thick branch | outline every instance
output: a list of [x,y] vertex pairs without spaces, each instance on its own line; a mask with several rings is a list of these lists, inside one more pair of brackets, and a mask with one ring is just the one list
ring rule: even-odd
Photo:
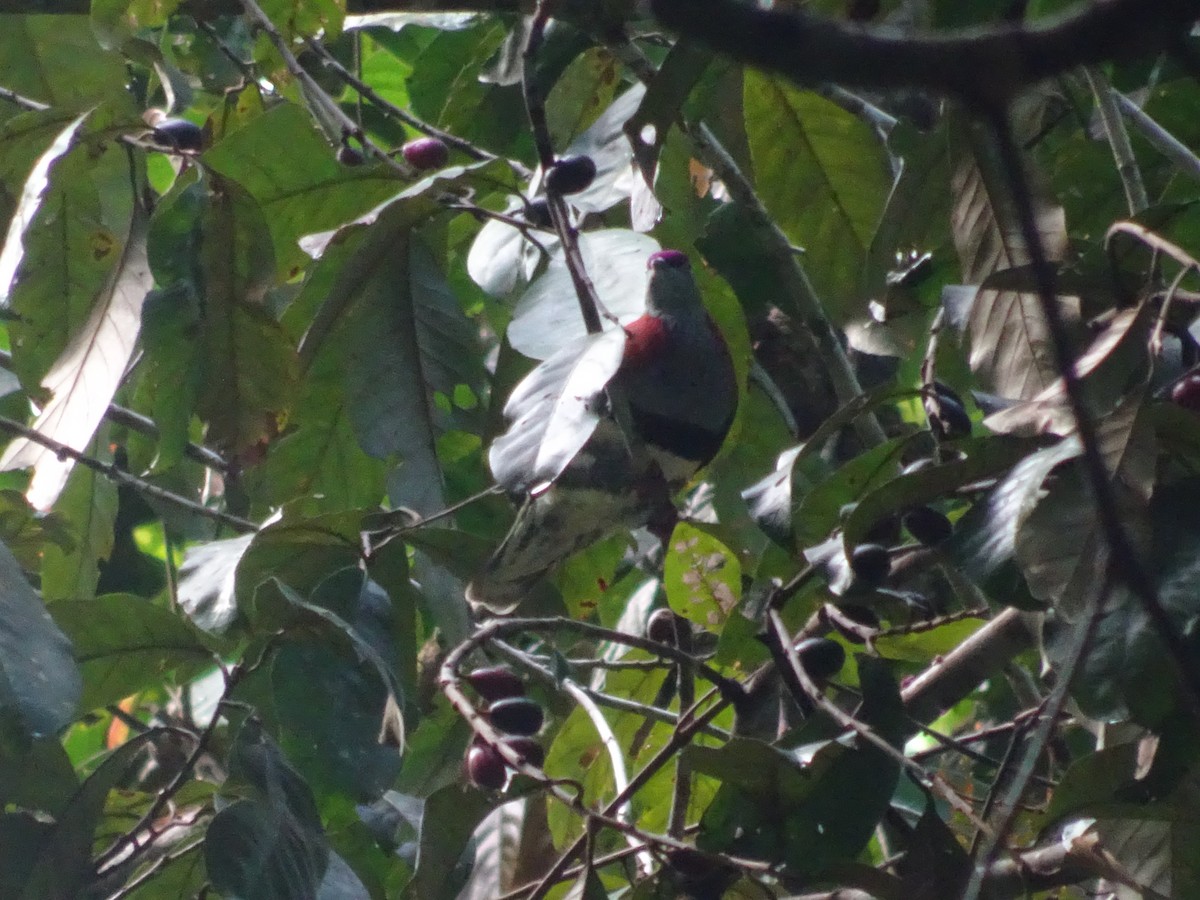
[[1200,13],[1196,0],[1115,0],[1081,5],[1081,11],[1043,26],[1006,25],[983,29],[967,29],[927,36],[900,36],[891,30],[832,22],[802,12],[766,10],[735,0],[651,0],[652,11],[663,25],[750,65],[777,72],[801,83],[834,82],[848,87],[887,88],[910,85],[994,105],[1006,101],[1027,86],[1082,65],[1133,57],[1162,49],[1176,41]]

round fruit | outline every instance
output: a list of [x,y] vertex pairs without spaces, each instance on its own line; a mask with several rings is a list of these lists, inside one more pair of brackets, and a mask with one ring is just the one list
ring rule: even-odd
[[933,546],[941,543],[949,538],[953,531],[953,526],[947,517],[940,512],[928,506],[920,506],[911,510],[903,516],[902,521],[904,526],[915,539],[926,546]]
[[486,700],[490,702],[515,697],[522,697],[525,693],[525,685],[519,677],[504,665],[486,668],[476,669],[465,676],[467,682]]
[[866,543],[856,547],[850,556],[850,567],[857,579],[867,586],[874,587],[882,584],[890,572],[890,557],[887,549],[881,545]]
[[807,674],[815,681],[825,680],[839,672],[845,663],[845,651],[841,644],[826,638],[808,638],[796,644],[796,652]]
[[468,748],[466,759],[466,768],[469,779],[478,788],[494,791],[502,789],[507,781],[508,773],[502,757],[494,748],[486,744],[476,743]]
[[363,154],[351,146],[343,145],[338,148],[336,156],[338,162],[348,167],[356,167],[362,165],[364,161]]
[[672,610],[664,608],[655,611],[648,619],[646,633],[648,638],[657,642],[674,646],[678,640],[676,615]]
[[152,134],[156,142],[161,145],[171,147],[177,150],[194,151],[198,152],[204,149],[205,137],[203,129],[186,119],[164,117],[157,120],[153,125]]
[[542,727],[544,720],[543,711],[537,703],[522,697],[513,697],[499,700],[491,704],[488,710],[488,716],[492,725],[499,730],[508,734],[530,736],[536,734]]
[[863,535],[863,540],[868,543],[893,544],[899,540],[900,534],[900,521],[896,516],[890,515],[882,518],[873,524],[869,530]]
[[449,160],[449,150],[445,143],[438,138],[430,137],[423,137],[405,143],[401,149],[405,160],[416,169],[424,171],[443,168]]
[[1186,376],[1178,381],[1172,388],[1170,398],[1172,402],[1192,412],[1200,413],[1200,373],[1194,373]]
[[540,768],[545,760],[545,751],[541,744],[532,737],[515,736],[504,738],[504,744],[511,749],[528,765],[535,768]]
[[934,386],[935,396],[925,398],[924,405],[932,429],[939,440],[952,440],[969,436],[972,429],[970,418],[961,397],[949,387],[937,381]]
[[596,166],[591,157],[583,155],[565,157],[557,160],[546,175],[546,185],[550,190],[563,195],[578,193],[589,187],[594,180],[597,172]]
[[546,229],[552,228],[553,224],[548,201],[544,198],[540,198],[527,203],[525,211],[525,217],[529,223],[535,227]]

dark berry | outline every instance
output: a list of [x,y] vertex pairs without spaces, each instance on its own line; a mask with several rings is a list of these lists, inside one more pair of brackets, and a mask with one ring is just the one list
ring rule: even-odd
[[502,757],[494,748],[486,744],[474,743],[468,749],[466,759],[466,767],[468,778],[478,788],[494,791],[502,789],[507,781],[508,773]]
[[1200,373],[1194,373],[1186,376],[1178,381],[1172,388],[1170,395],[1171,401],[1183,408],[1195,413],[1200,413]]
[[515,752],[525,764],[535,768],[540,768],[545,760],[545,751],[541,744],[533,738],[524,736],[513,736],[504,738],[504,744]]
[[928,506],[920,506],[911,510],[903,516],[902,521],[904,526],[915,539],[924,545],[933,546],[941,543],[951,536],[953,527],[948,518],[940,512]]
[[883,518],[874,523],[867,532],[862,536],[865,543],[894,544],[900,539],[900,521],[896,516],[892,515]]
[[528,736],[536,734],[542,727],[544,720],[543,710],[536,702],[520,697],[513,697],[499,700],[491,704],[488,710],[488,716],[492,725],[499,730],[508,734]]
[[525,686],[521,678],[505,666],[495,666],[486,668],[476,669],[465,676],[467,682],[486,700],[490,702],[507,698],[524,696]]
[[648,638],[661,643],[674,646],[678,639],[676,615],[672,610],[664,608],[655,611],[648,619],[646,633]]
[[924,406],[932,431],[939,440],[952,440],[969,436],[972,429],[970,418],[961,397],[947,385],[937,382],[934,386],[934,395],[925,397]]
[[868,543],[857,546],[852,553],[849,561],[851,570],[859,581],[869,587],[874,587],[883,583],[890,571],[890,557],[887,549],[881,545]]
[[364,155],[353,147],[347,145],[343,145],[338,148],[336,156],[338,162],[348,167],[356,167],[362,165],[364,161]]
[[527,203],[525,211],[525,219],[534,227],[546,229],[552,228],[553,224],[548,201],[542,197]]
[[838,673],[845,663],[845,651],[841,644],[826,638],[808,638],[796,644],[796,652],[808,676],[816,681],[824,680]]
[[405,143],[401,149],[405,160],[415,168],[421,171],[439,169],[445,166],[449,159],[449,149],[440,139],[432,137],[423,137]]
[[597,172],[595,163],[589,156],[580,155],[561,158],[554,163],[547,174],[545,181],[549,190],[564,195],[577,193],[589,187],[594,180]]
[[160,118],[154,123],[152,133],[155,140],[158,144],[178,150],[199,152],[205,148],[205,136],[203,128],[183,118]]

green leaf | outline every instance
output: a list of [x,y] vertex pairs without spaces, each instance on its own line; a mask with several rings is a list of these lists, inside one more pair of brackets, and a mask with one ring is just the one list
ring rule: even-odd
[[[0,804],[6,808],[41,810],[55,817],[61,814],[78,788],[79,782],[69,758],[58,738],[53,736],[31,738],[25,734],[10,734],[6,732],[0,736]],[[0,838],[0,849],[7,844]],[[0,872],[8,867],[0,864]]]
[[51,169],[49,185],[24,235],[24,252],[8,302],[18,318],[10,324],[14,368],[28,393],[42,400],[46,399],[40,383],[77,334],[82,334],[94,312],[111,300],[123,265],[145,267],[140,257],[140,231],[133,228],[134,185],[130,183],[130,163],[124,152],[102,134],[106,121],[101,109],[89,115],[86,129],[75,130],[71,148]]
[[404,187],[392,170],[367,167],[348,169],[337,164],[333,150],[314,127],[310,118],[300,107],[283,102],[236,131],[229,134],[202,155],[206,165],[248,191],[261,208],[274,249],[277,273],[287,278],[297,273],[308,260],[297,244],[301,236],[337,227],[355,218]]
[[[91,468],[77,466],[69,475],[65,489],[55,504],[55,514],[68,529],[71,537],[70,544],[46,545],[41,563],[41,586],[43,597],[48,601],[68,599],[83,600],[95,596],[101,561],[109,558],[114,546],[114,523],[117,515],[118,497],[116,484]],[[96,454],[96,445],[92,449]]]
[[21,865],[28,873],[21,892],[11,895],[22,900],[40,900],[51,897],[77,897],[86,894],[86,886],[92,877],[92,847],[95,834],[104,814],[106,800],[110,792],[132,773],[132,768],[154,738],[153,731],[130,740],[108,756],[74,794],[66,808],[37,843],[36,850],[31,847]]
[[279,729],[279,743],[295,766],[302,772],[319,798],[349,797],[360,803],[375,799],[394,781],[401,759],[395,746],[381,745],[378,739],[384,706],[392,679],[376,653],[376,664],[364,664],[347,644],[345,631],[341,637],[288,641],[279,648],[270,667],[271,718]]
[[[691,746],[684,755],[695,770],[720,780],[722,784],[702,818],[698,846],[708,851],[741,853],[784,866],[788,875],[804,879],[814,878],[833,864],[853,861],[888,808],[900,771],[895,759],[874,746],[862,743],[851,748],[836,740],[788,753],[757,741],[737,737],[718,749]],[[886,739],[899,742],[908,729],[896,683],[879,660],[859,656],[865,702],[857,717]]]
[[69,640],[50,618],[37,595],[27,581],[11,551],[0,543],[0,591],[6,599],[0,607],[0,712],[16,714],[25,730],[33,736],[56,733],[74,719],[81,691],[80,674],[73,657]]
[[[893,480],[898,473],[902,459],[911,446],[913,437],[890,440],[861,454],[843,465],[834,473],[806,493],[800,493],[793,516],[799,543],[804,547],[817,543],[830,533],[839,523],[843,507],[860,499],[870,490]],[[804,489],[793,482],[793,497]]]
[[302,597],[311,594],[330,573],[358,566],[362,557],[359,529],[362,513],[346,512],[338,514],[306,519],[286,517],[255,534],[236,566],[236,592],[239,608],[258,629],[273,630],[297,616],[295,605],[280,596],[275,586],[260,591],[260,587],[274,578]]
[[157,687],[173,672],[175,683],[182,683],[214,664],[212,655],[190,627],[172,611],[153,605],[143,597],[116,593],[91,600],[62,600],[52,606],[54,619],[72,641],[83,679],[82,710],[92,710],[117,701],[138,691]]
[[[31,427],[47,438],[76,451],[83,451],[89,444],[123,378],[135,348],[143,303],[153,284],[146,252],[147,216],[140,205],[136,205],[120,239],[122,246],[113,249],[117,258],[104,283],[96,291],[87,321],[74,333],[60,355],[42,379],[40,387],[49,396]],[[0,460],[0,469],[32,468],[34,472],[27,495],[35,508],[50,508],[61,492],[75,463],[43,445],[20,437],[8,446]]]
[[753,155],[756,185],[770,212],[790,239],[805,249],[804,266],[830,313],[836,316],[856,307],[864,286],[861,281],[870,246],[893,181],[884,149],[877,136],[862,120],[814,93],[798,90],[781,79],[750,70],[745,73],[744,98],[746,129]]
[[674,529],[664,563],[664,585],[671,608],[678,614],[712,632],[720,633],[728,617],[741,598],[741,565],[735,554],[711,534],[699,527],[681,522]]
[[60,109],[83,110],[103,99],[126,99],[127,73],[124,60],[119,54],[102,51],[86,17],[57,15],[7,15],[0,33],[0,57],[5,63],[4,85],[18,93]]
[[1007,471],[1035,446],[1032,441],[996,436],[955,442],[952,451],[957,457],[890,480],[865,494],[846,518],[843,527],[845,545],[852,547],[860,543],[871,528],[889,515],[945,497],[964,485],[985,480]]

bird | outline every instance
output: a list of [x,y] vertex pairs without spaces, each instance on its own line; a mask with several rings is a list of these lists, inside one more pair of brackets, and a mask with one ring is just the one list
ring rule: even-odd
[[511,611],[536,583],[570,555],[620,530],[650,525],[665,513],[673,521],[671,497],[717,454],[732,424],[737,408],[739,388],[731,355],[722,334],[706,310],[686,253],[671,249],[654,252],[648,259],[645,313],[629,323],[568,346],[541,363],[515,388],[503,411],[511,424],[489,449],[489,463],[497,483],[520,505],[514,522],[503,541],[467,587],[467,601],[498,614]]

